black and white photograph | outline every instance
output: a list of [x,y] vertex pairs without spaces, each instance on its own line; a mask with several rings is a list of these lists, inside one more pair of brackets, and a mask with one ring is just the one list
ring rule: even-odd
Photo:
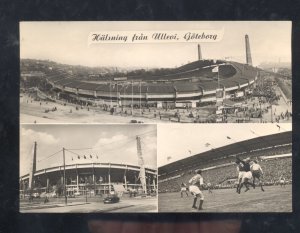
[[158,212],[211,212],[215,213],[242,212],[292,212],[292,124],[287,123],[271,124],[214,124],[186,125],[178,124],[173,127],[166,124],[158,127]]
[[216,21],[192,22],[20,22],[20,123],[27,123],[276,123],[274,124],[292,122],[291,27],[291,22],[287,21]]
[[19,209],[21,213],[79,213],[122,212],[157,212],[157,163],[156,146],[157,142],[156,125],[94,125],[90,124],[80,125],[64,125],[22,124],[20,130],[20,150]]
[[166,212],[292,212],[292,86],[291,57],[291,22],[286,21],[162,22],[20,22],[20,167],[19,188],[20,212],[27,213]]

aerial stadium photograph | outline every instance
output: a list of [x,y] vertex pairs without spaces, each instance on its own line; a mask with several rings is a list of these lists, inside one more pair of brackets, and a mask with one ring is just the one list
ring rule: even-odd
[[[27,123],[276,123],[291,123],[292,115],[291,33],[291,22],[284,21],[254,22],[256,21],[222,22],[214,22],[20,22],[20,123]],[[136,31],[131,40],[126,35]],[[151,40],[147,35],[153,31]],[[91,32],[95,32],[91,38]]]
[[39,124],[22,124],[20,130],[20,167],[19,190],[19,210],[23,213],[64,213],[139,212],[157,212],[157,196],[156,125],[134,125],[130,124],[124,125],[89,125],[59,125],[49,124],[45,125]]
[[161,125],[158,130],[158,155],[157,159],[158,165],[158,212],[210,212],[214,213],[225,212],[292,212],[292,124],[287,123],[271,124],[258,124],[212,124],[186,125],[178,124],[172,128],[169,124]]

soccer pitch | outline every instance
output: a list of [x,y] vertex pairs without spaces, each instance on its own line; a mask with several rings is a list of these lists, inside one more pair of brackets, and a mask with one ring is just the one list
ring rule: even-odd
[[[158,196],[158,200],[159,212],[215,212],[213,213],[220,212],[292,212],[292,185],[286,185],[285,187],[275,186],[265,186],[265,192],[262,192],[258,186],[254,189],[250,188],[249,192],[244,192],[245,189],[242,189],[241,194],[237,194],[235,189],[227,189],[213,190],[212,194],[208,193],[208,191],[202,191],[205,197],[202,211],[192,209],[193,196],[189,193],[188,198],[183,192],[183,198],[180,197],[180,192],[174,193],[160,193]],[[198,199],[197,206],[199,205],[199,197]]]

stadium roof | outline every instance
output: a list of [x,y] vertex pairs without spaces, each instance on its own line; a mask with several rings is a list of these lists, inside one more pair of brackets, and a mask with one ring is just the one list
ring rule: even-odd
[[284,132],[276,134],[269,135],[243,141],[228,145],[214,149],[198,154],[189,157],[184,159],[173,162],[163,166],[159,167],[158,172],[159,174],[163,174],[173,172],[174,170],[183,169],[190,167],[194,164],[204,161],[211,160],[223,157],[229,157],[229,156],[245,152],[249,152],[252,150],[260,149],[277,146],[279,145],[288,144],[292,143],[292,131],[287,131],[289,132]]
[[[147,80],[166,81],[171,80],[176,81],[171,83],[149,83],[141,82],[138,86],[135,82],[135,85],[129,83],[125,84],[115,83],[91,83],[84,81],[76,80],[74,76],[67,73],[58,71],[52,72],[51,71],[49,79],[57,85],[73,88],[78,88],[82,90],[113,92],[117,90],[126,93],[134,92],[135,93],[155,93],[159,94],[164,93],[175,93],[175,87],[178,92],[197,92],[203,90],[204,92],[214,90],[220,85],[227,88],[234,87],[245,84],[254,79],[257,73],[256,68],[235,62],[229,62],[220,60],[216,61],[210,60],[203,60],[199,61],[195,61],[174,69],[170,69],[168,74],[163,74],[154,76],[144,75],[139,75],[140,80]],[[212,69],[220,63],[220,76],[219,85],[216,79],[216,73],[212,73]],[[176,82],[181,79],[200,79],[196,82]]]

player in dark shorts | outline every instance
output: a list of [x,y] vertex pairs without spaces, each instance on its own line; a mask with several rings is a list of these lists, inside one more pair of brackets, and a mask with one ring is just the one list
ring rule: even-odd
[[237,167],[238,177],[238,182],[236,190],[237,194],[239,192],[239,188],[241,184],[243,176],[245,172],[244,165],[238,160],[236,160]]
[[201,185],[202,187],[204,183],[203,181],[202,172],[203,171],[199,170],[194,172],[196,172],[196,175],[192,177],[189,181],[190,187],[189,185],[189,190],[194,197],[192,209],[197,209],[197,207],[196,205],[198,197],[200,198],[200,203],[198,209],[198,210],[202,210],[203,209],[202,206],[204,202],[204,196],[201,190],[200,189]]
[[249,182],[249,181],[252,177],[252,173],[250,167],[250,158],[245,159],[244,161],[240,159],[237,157],[236,156],[237,161],[242,164],[245,171],[244,175],[243,175],[241,183],[238,188],[238,192],[240,195],[241,188],[242,188],[244,184],[246,188],[245,192],[247,192],[249,189],[248,185],[252,186],[253,187],[254,187],[252,183]]
[[181,199],[183,196],[183,192],[187,193],[186,194],[187,197],[188,195],[188,189],[186,184],[182,182],[181,185],[181,189],[180,194],[181,192]]
[[264,192],[265,191],[263,187],[263,183],[261,179],[262,179],[263,173],[263,171],[261,167],[256,160],[255,160],[251,162],[250,168],[252,173],[253,181],[253,187],[255,190],[255,180],[257,179],[259,180],[259,184],[261,188],[261,190]]

